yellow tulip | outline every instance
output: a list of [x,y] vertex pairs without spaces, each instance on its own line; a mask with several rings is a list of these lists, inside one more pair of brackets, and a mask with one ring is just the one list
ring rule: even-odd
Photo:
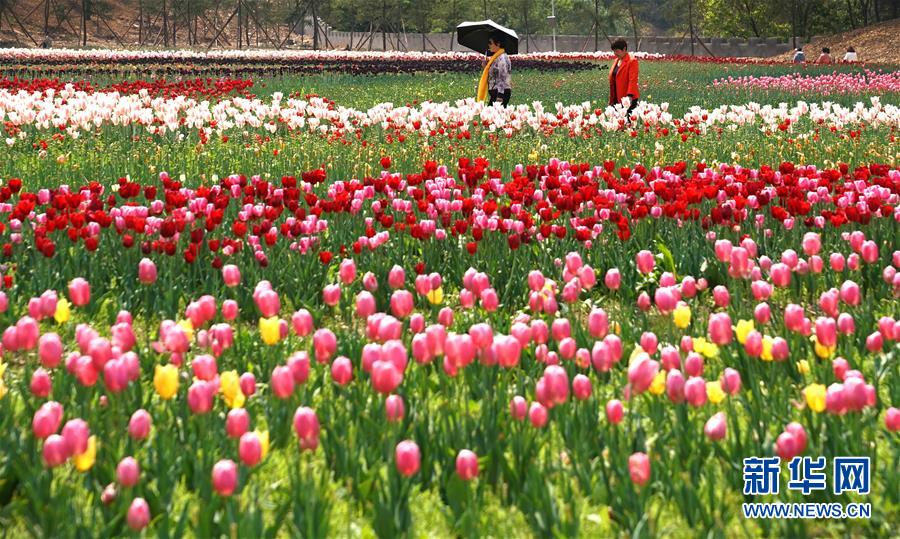
[[8,391],[8,390],[3,379],[4,374],[6,369],[6,365],[0,361],[0,401],[4,398]]
[[810,409],[816,412],[821,412],[825,410],[826,406],[826,386],[823,384],[810,384],[805,388],[804,393],[807,404]]
[[836,349],[836,346],[827,346],[820,344],[817,338],[814,336],[812,337],[814,344],[814,349],[817,356],[822,359],[827,359],[831,357],[834,353]]
[[432,290],[427,293],[426,297],[430,303],[434,305],[438,305],[442,303],[444,298],[442,287],[437,288]]
[[810,370],[809,364],[807,360],[804,359],[797,362],[796,365],[799,373],[804,375],[809,374]]
[[685,329],[691,324],[691,310],[689,306],[685,304],[681,304],[675,308],[673,312],[673,320],[676,327],[680,329]]
[[259,329],[263,342],[268,345],[275,345],[280,339],[280,320],[275,316],[268,318],[259,318]]
[[693,338],[693,347],[695,351],[708,359],[710,359],[718,356],[719,352],[718,346],[702,337]]
[[96,460],[97,446],[96,435],[89,436],[87,449],[83,453],[73,456],[73,462],[76,469],[80,472],[86,472],[92,468]]
[[269,434],[268,430],[262,431],[256,430],[255,432],[257,435],[260,442],[261,450],[261,460],[265,459],[268,453],[269,449]]
[[763,361],[773,361],[772,349],[774,340],[771,336],[765,335],[762,340],[762,349],[760,357]]
[[194,328],[190,320],[181,320],[177,324],[184,332],[189,342],[193,341]]
[[659,371],[652,381],[649,390],[653,395],[660,395],[665,392],[666,386],[666,371]]
[[178,391],[179,383],[178,377],[179,375],[178,368],[171,364],[165,365],[156,365],[153,383],[157,393],[163,400],[168,400],[174,397]]
[[64,298],[60,298],[57,302],[56,311],[55,309],[54,318],[58,324],[62,324],[66,322],[70,319],[71,314],[69,302]]
[[725,399],[726,395],[719,381],[710,381],[706,383],[707,397],[711,403],[716,404],[720,403]]
[[754,322],[751,320],[739,320],[735,328],[736,338],[740,344],[744,344],[749,333],[754,330]]
[[221,373],[220,377],[220,390],[227,406],[232,409],[243,407],[246,399],[240,388],[239,377],[236,370],[232,370]]

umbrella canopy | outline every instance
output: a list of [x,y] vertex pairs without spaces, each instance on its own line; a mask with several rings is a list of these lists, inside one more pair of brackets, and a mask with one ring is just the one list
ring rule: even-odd
[[458,43],[477,52],[485,53],[488,49],[488,41],[491,36],[496,33],[501,33],[504,37],[504,50],[510,55],[518,53],[518,37],[515,31],[498,24],[490,19],[482,21],[463,22],[456,29]]

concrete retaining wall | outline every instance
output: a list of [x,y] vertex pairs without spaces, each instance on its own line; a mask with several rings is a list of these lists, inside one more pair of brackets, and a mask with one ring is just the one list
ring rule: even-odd
[[[386,33],[383,40],[381,33],[355,32],[346,32],[327,29],[327,44],[323,38],[323,47],[338,49],[373,50],[398,50],[443,52],[462,49],[456,42],[455,33],[404,34]],[[698,56],[737,57],[769,57],[792,50],[791,42],[785,39],[773,38],[700,38],[694,40],[693,53]],[[610,36],[614,40],[620,37],[628,41],[630,50],[666,54],[692,54],[690,39],[667,36],[642,36],[636,46],[632,36]],[[557,50],[561,52],[588,52],[594,50],[594,36],[557,36]],[[520,36],[520,52],[547,52],[553,49],[551,35]],[[600,50],[608,50],[609,41],[601,37]]]

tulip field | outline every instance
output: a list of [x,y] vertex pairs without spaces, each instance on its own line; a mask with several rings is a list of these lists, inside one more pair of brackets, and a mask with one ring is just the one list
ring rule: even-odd
[[[46,51],[14,49],[0,61],[0,537],[39,537],[891,537],[900,519],[900,82],[895,66],[800,66],[761,61],[639,55],[642,99],[632,118],[607,103],[609,53],[514,56],[510,108],[474,102],[480,58],[471,54]],[[870,518],[745,519],[742,503],[872,504]],[[838,457],[868,457],[872,480],[864,492],[833,491],[831,461]],[[746,494],[744,458],[780,457],[780,491]],[[789,488],[792,458],[827,458],[828,484],[810,492]]]

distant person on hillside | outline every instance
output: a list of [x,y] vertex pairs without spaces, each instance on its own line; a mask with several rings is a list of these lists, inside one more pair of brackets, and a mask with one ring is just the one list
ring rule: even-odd
[[853,46],[849,46],[843,58],[843,62],[848,63],[853,63],[858,61],[858,57],[854,47]]
[[817,60],[816,63],[821,64],[830,64],[834,62],[830,54],[830,47],[822,47],[822,51]]
[[488,104],[492,104],[499,101],[504,107],[508,106],[511,95],[511,66],[509,58],[504,49],[504,34],[496,33],[489,38],[488,45],[488,52],[491,56],[486,61],[478,89],[478,100],[482,101],[489,96]]
[[805,61],[805,55],[802,49],[803,48],[797,47],[795,51],[792,61],[794,63],[804,63]]
[[627,112],[629,116],[637,105],[640,96],[638,88],[639,65],[638,60],[630,55],[627,51],[627,43],[623,38],[612,42],[612,51],[616,58],[610,71],[609,80],[610,91],[609,104],[613,106],[617,104],[624,104],[625,98],[630,98],[630,103]]

